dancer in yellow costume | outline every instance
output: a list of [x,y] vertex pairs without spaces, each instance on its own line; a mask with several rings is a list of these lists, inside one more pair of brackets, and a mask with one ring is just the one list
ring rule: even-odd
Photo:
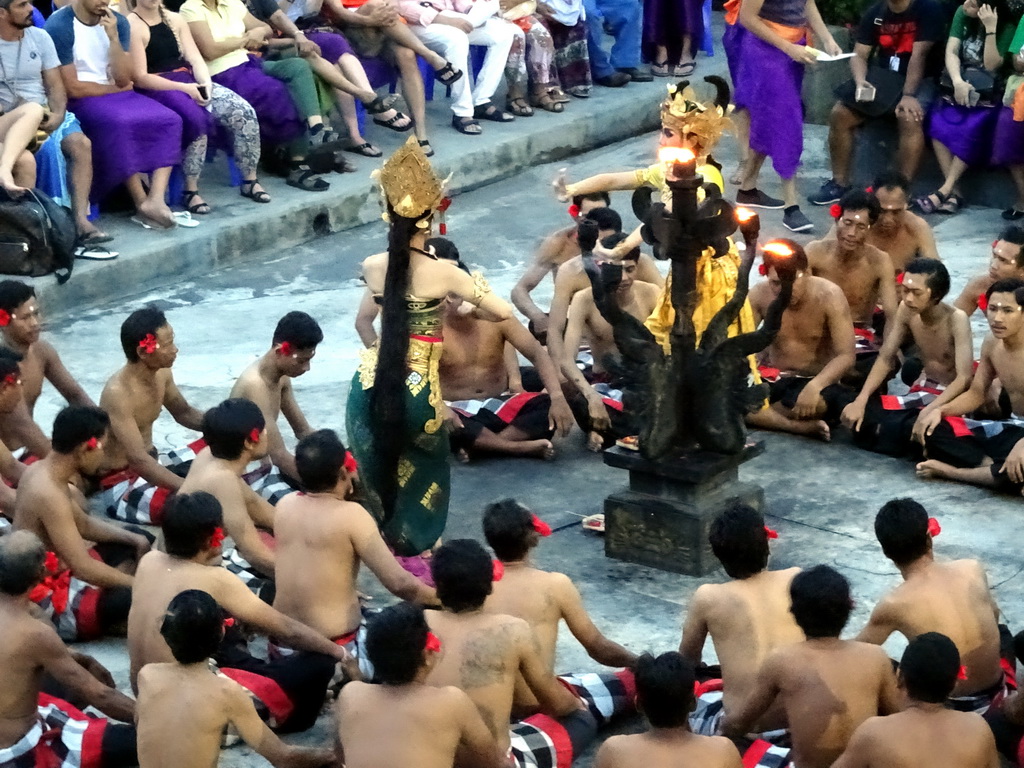
[[[670,86],[668,98],[662,103],[660,146],[690,149],[697,158],[697,171],[707,183],[715,184],[724,191],[724,183],[718,166],[709,155],[725,130],[730,130],[728,88],[720,78],[710,77],[705,80],[716,86],[719,95],[713,103],[703,104],[686,82]],[[711,248],[705,250],[697,263],[697,283],[699,295],[692,319],[698,340],[714,315],[734,294],[738,277],[740,254],[731,239],[729,253],[716,259]],[[566,200],[574,196],[604,191],[636,189],[647,185],[660,193],[662,202],[671,210],[671,191],[667,184],[664,163],[660,163],[634,171],[600,174],[569,185],[562,176],[555,183],[556,193]],[[645,324],[666,353],[670,352],[669,336],[674,320],[674,310],[671,303],[671,280],[669,275],[658,304]],[[639,228],[612,251],[595,250],[595,255],[616,259],[643,243]],[[754,319],[749,303],[745,303],[737,319],[730,327],[729,336],[755,331]],[[698,199],[703,201],[704,191],[699,190]],[[757,383],[756,366],[752,371]]]

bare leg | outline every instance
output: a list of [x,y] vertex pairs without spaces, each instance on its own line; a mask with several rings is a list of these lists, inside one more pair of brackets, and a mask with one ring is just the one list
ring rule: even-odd
[[933,139],[932,146],[937,161],[944,176],[944,178],[948,176],[950,165],[953,155],[945,145],[938,141]]
[[921,479],[939,478],[986,487],[992,487],[996,485],[989,466],[984,466],[973,468],[960,468],[935,460],[926,460],[916,465],[916,473]]
[[[362,95],[356,93],[352,94],[366,104],[372,102],[376,97],[376,93],[373,89],[362,65],[358,58],[351,54],[346,53],[340,57],[337,64],[345,76]],[[374,119],[386,122],[394,117],[399,113],[394,109],[389,109],[384,112],[374,115]],[[411,122],[407,118],[396,122],[395,126],[402,129]],[[348,117],[343,103],[338,104],[343,117],[348,125]],[[351,105],[353,121],[355,119],[355,108],[354,101]],[[352,137],[355,141],[359,132],[356,130]],[[359,142],[363,142],[360,137]]]
[[784,200],[787,207],[791,206],[798,205],[799,201],[797,195],[797,189],[794,177],[787,179],[781,179]]
[[1024,211],[1024,165],[1009,165],[1010,176],[1013,180],[1017,195],[1013,208],[1019,211]]
[[731,184],[738,185],[743,182],[745,170],[750,158],[749,138],[750,128],[750,118],[749,113],[745,108],[734,112],[732,117],[740,159],[736,170],[729,180]]
[[67,136],[61,143],[61,149],[71,167],[70,178],[70,187],[72,210],[76,224],[79,235],[87,235],[100,231],[88,220],[89,206],[89,195],[93,178],[91,147],[91,141],[80,131]]
[[959,180],[968,168],[967,164],[959,158],[952,155],[946,175],[946,179],[939,191],[947,195],[959,191]]
[[828,142],[833,178],[841,186],[848,186],[850,182],[850,166],[853,154],[856,128],[862,124],[863,119],[841,104],[836,104],[831,113]]
[[16,183],[20,186],[27,188],[32,188],[36,186],[36,174],[37,168],[34,155],[26,149],[19,156],[13,168],[13,176]]
[[692,36],[688,35],[684,35],[682,41],[682,48],[679,63],[681,65],[696,62],[692,53]]
[[19,106],[13,110],[0,116],[0,169],[0,185],[16,196],[22,194],[28,189],[15,183],[13,173],[16,162],[33,140],[44,117],[42,106],[31,101]]
[[402,83],[402,93],[409,107],[414,123],[414,130],[417,137],[420,141],[427,140],[427,128],[425,112],[426,97],[421,73],[413,50],[396,44],[393,48],[396,63],[399,69]]
[[554,457],[554,449],[551,442],[545,439],[537,440],[510,439],[504,436],[508,429],[504,430],[500,433],[496,433],[484,428],[473,445],[475,450],[522,456],[532,456],[549,459]]
[[668,52],[666,46],[656,46],[655,61],[654,63],[659,64],[667,63],[668,56]]
[[925,145],[925,139],[922,122],[906,119],[898,119],[899,138],[897,168],[908,179],[913,181],[918,170]]
[[422,58],[435,70],[442,69],[448,62],[439,54],[431,50],[409,29],[408,24],[396,23],[383,29],[384,34],[396,44],[409,49]]
[[816,438],[826,442],[830,441],[831,437],[828,425],[823,420],[800,420],[790,417],[777,403],[766,409],[747,415],[746,422],[749,426],[760,429],[787,432]]
[[147,196],[142,184],[143,174],[136,174],[129,178],[125,183],[136,207],[137,217],[145,223],[157,228],[172,228],[177,225],[172,214],[165,202],[165,196],[171,168],[162,168],[152,173],[150,191]]
[[739,185],[740,190],[754,190],[757,186],[759,174],[764,161],[766,159],[766,155],[756,152],[751,149],[749,151],[742,180]]

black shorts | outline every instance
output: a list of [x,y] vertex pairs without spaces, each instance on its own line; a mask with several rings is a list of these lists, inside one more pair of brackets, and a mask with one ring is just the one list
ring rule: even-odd
[[[842,384],[833,384],[824,388],[821,392],[821,396],[826,404],[826,411],[823,418],[830,426],[839,422],[843,409],[855,399],[857,394],[853,389]],[[769,384],[770,390],[769,403],[779,403],[787,408],[792,409],[800,395],[811,379],[800,376],[784,376]]]

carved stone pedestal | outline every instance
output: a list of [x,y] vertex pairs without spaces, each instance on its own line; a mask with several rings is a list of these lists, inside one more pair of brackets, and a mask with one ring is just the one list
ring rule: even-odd
[[689,575],[705,575],[719,566],[707,541],[711,521],[726,506],[735,502],[745,503],[759,510],[763,507],[764,495],[762,487],[738,480],[739,465],[761,454],[764,449],[764,443],[751,443],[736,457],[700,451],[690,456],[658,461],[648,461],[637,452],[615,447],[604,452],[605,464],[629,470],[629,486],[606,497],[605,504],[605,556]]

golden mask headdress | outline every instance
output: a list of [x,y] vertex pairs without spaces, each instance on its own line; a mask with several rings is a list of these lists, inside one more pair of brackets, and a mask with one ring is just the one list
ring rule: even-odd
[[[371,177],[380,184],[382,203],[387,203],[400,216],[416,219],[437,208],[441,205],[450,176],[443,180],[438,177],[415,137],[411,136],[384,164],[382,168],[372,173]],[[387,205],[382,218],[388,220]]]
[[668,96],[661,106],[661,119],[663,126],[671,128],[684,136],[695,135],[697,140],[696,154],[703,156],[708,154],[718,142],[723,132],[732,130],[732,122],[729,116],[733,107],[729,104],[730,93],[728,85],[720,77],[710,76],[704,79],[716,88],[716,97],[709,103],[701,102],[687,80],[668,87]]

